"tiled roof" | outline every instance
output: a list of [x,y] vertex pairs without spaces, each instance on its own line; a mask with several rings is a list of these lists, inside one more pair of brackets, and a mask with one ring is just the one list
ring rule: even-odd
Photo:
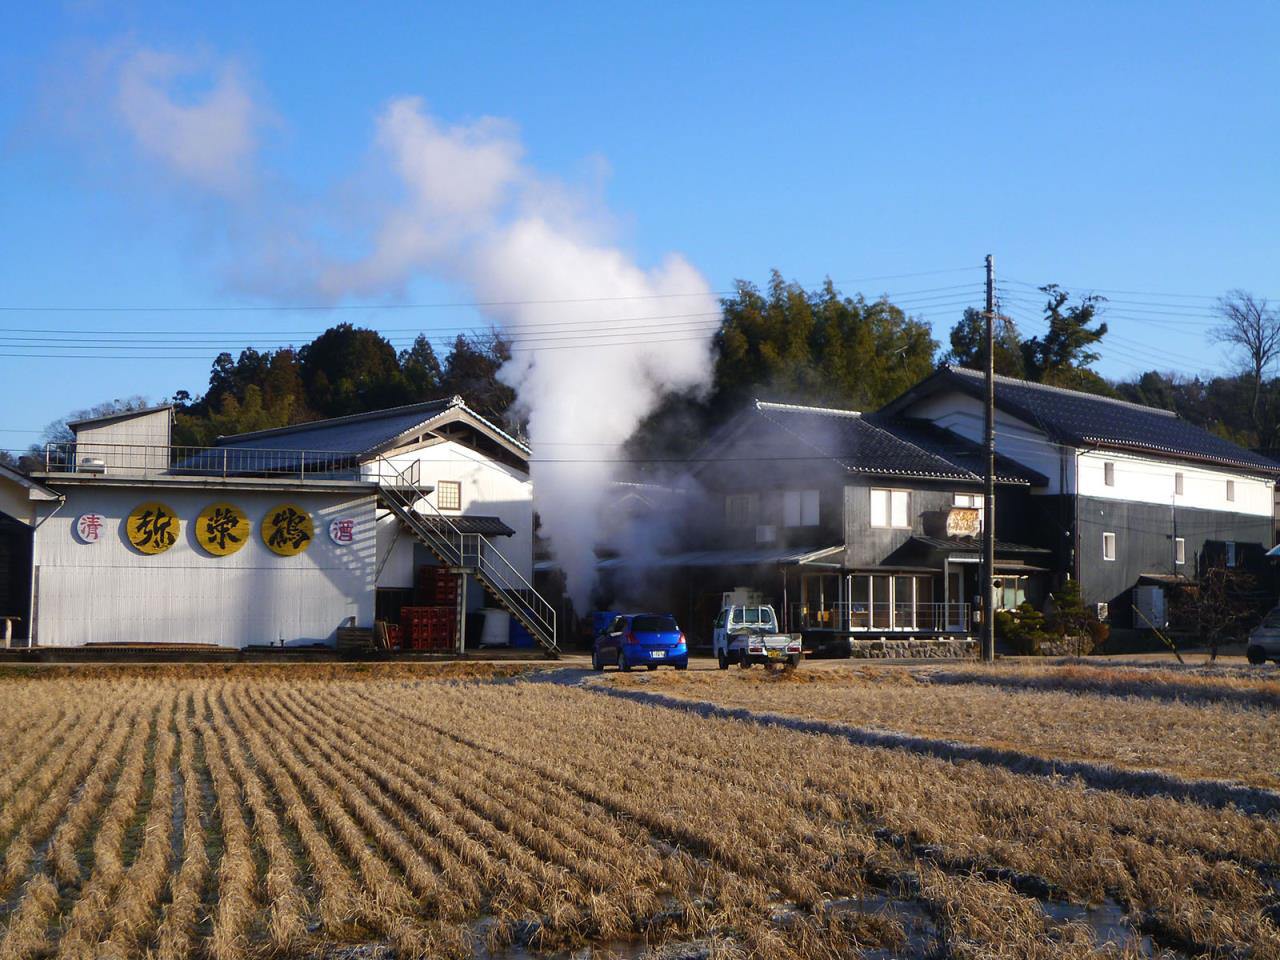
[[[513,536],[516,531],[499,518],[488,516],[462,515],[447,518],[458,531],[464,534],[479,534],[485,536]],[[430,526],[446,529],[447,525],[444,518],[435,516],[419,516],[424,523]]]
[[[852,473],[884,476],[977,482],[981,477],[969,464],[977,461],[981,453],[975,445],[955,434],[922,421],[894,419],[875,415],[864,416],[854,411],[758,402],[755,410],[794,439],[779,456],[800,458],[811,452],[815,457],[828,458]],[[997,470],[1001,482],[1043,483],[1045,478],[1005,461]]]
[[[961,551],[982,551],[983,542],[977,537],[956,537],[944,538],[915,535],[910,539],[928,548],[946,552]],[[994,546],[997,552],[1020,554],[1048,554],[1052,552],[1045,548],[1003,541],[997,539]]]
[[[1102,446],[1273,474],[1280,473],[1280,464],[1219,437],[1167,411],[1074,390],[999,376],[995,377],[995,399],[998,408],[1044,431],[1052,440],[1075,447]],[[938,372],[885,408],[888,413],[900,410],[909,399],[922,396],[949,385],[977,397],[985,396],[985,381],[982,372],[944,365]]]
[[[869,414],[863,418],[904,440],[938,455],[978,477],[984,476],[985,468],[985,451],[980,445],[950,430],[924,419],[884,417],[878,414]],[[998,453],[994,462],[997,482],[1042,485],[1048,483],[1047,478],[1038,472]]]
[[428,421],[461,401],[454,398],[398,407],[272,429],[221,437],[217,441],[218,447],[231,447],[239,449],[300,450],[361,454],[378,448],[418,425]]

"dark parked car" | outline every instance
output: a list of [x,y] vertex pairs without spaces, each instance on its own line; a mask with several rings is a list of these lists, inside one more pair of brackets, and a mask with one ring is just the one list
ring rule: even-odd
[[618,616],[595,639],[592,657],[593,670],[601,671],[607,665],[616,665],[619,670],[626,672],[637,666],[645,666],[651,671],[662,665],[669,665],[681,670],[688,668],[688,649],[685,637],[672,615],[666,614],[627,614]]

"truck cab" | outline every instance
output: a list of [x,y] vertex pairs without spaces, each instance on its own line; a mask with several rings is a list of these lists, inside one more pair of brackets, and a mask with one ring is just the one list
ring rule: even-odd
[[798,665],[802,657],[800,636],[780,633],[777,618],[772,606],[765,604],[727,604],[721,610],[713,625],[713,652],[721,669],[727,669],[732,662],[746,668],[755,663],[781,663],[793,666]]

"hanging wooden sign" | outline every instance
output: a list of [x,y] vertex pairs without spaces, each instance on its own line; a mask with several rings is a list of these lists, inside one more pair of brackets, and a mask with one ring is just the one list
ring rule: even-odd
[[153,555],[166,551],[177,541],[180,531],[180,521],[176,513],[165,504],[158,501],[149,501],[136,506],[126,520],[126,534],[133,547],[144,554]]
[[198,542],[205,551],[216,556],[226,556],[234,553],[243,547],[250,535],[251,524],[245,512],[235,505],[223,501],[207,505],[197,517],[195,535]]
[[305,510],[294,504],[287,503],[276,506],[268,511],[261,524],[261,536],[266,546],[280,556],[293,556],[299,554],[308,548],[314,536],[314,527],[312,518]]

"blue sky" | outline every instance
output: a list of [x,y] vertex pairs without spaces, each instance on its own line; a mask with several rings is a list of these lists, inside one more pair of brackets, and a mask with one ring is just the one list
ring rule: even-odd
[[[0,263],[0,447],[22,448],[60,414],[110,398],[201,390],[218,347],[300,341],[340,318],[392,331],[440,333],[487,323],[484,312],[465,307],[382,311],[378,303],[468,303],[504,287],[477,280],[478,260],[462,269],[437,250],[327,286],[300,265],[316,250],[326,263],[363,257],[412,181],[389,174],[383,122],[392,103],[409,103],[414,121],[520,152],[506,185],[538,181],[520,200],[572,208],[573,236],[588,235],[648,271],[677,253],[718,292],[740,277],[763,283],[772,267],[809,285],[831,275],[847,292],[890,293],[934,323],[939,340],[981,286],[983,254],[995,253],[1009,311],[1034,334],[1038,283],[1112,295],[1102,372],[1113,377],[1152,367],[1191,373],[1225,369],[1229,360],[1207,341],[1210,299],[1236,286],[1278,298],[1280,8],[1267,4],[694,4],[690,5],[218,4],[215,13],[162,3],[13,5],[0,38]],[[164,113],[220,97],[206,149],[183,152]],[[35,312],[17,307],[272,306],[271,312]],[[192,342],[170,354],[74,340],[148,337]],[[304,302],[371,307],[334,312],[281,309]],[[216,140],[223,129],[248,138],[240,151]],[[142,85],[131,107],[124,88],[130,75]],[[480,118],[502,120],[494,135]]]

